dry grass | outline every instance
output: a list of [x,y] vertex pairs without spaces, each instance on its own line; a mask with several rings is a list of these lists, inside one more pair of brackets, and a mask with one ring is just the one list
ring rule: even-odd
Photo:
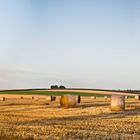
[[[36,101],[29,98],[17,99],[15,98],[10,98],[5,101],[0,101],[0,140],[11,139],[9,140],[16,139],[41,139],[48,140],[52,139],[56,140],[75,139],[83,139],[88,140],[97,139],[121,139],[140,140],[140,101],[133,99],[127,99],[126,107],[127,111],[123,112],[111,112],[109,107],[110,101],[109,99],[105,100],[104,98],[97,98],[96,100],[92,100],[90,97],[86,99],[82,99],[82,103],[75,108],[67,109],[60,108],[58,101],[54,102],[50,102],[43,98]],[[51,105],[46,105],[47,102]]]

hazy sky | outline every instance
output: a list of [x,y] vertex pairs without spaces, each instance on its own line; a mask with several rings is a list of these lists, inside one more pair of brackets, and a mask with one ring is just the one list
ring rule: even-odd
[[0,89],[23,88],[31,88],[48,87],[52,84],[61,84],[67,87],[100,88],[121,89],[140,89],[140,9],[140,0],[0,0]]

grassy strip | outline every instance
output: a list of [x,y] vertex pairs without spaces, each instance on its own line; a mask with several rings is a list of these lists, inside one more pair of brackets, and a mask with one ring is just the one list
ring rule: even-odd
[[92,93],[87,93],[73,92],[66,92],[52,91],[38,91],[32,90],[34,91],[6,91],[2,92],[1,90],[0,94],[12,94],[27,95],[52,95],[59,96],[67,94],[75,95],[84,96],[91,96],[104,97],[105,96],[109,97],[112,95],[104,94],[95,94],[97,93],[93,94],[94,93],[90,94]]
[[[5,92],[1,91],[0,90],[0,94],[11,94],[26,95],[50,95],[59,96],[67,94],[75,95],[84,96],[91,96],[102,97],[106,96],[109,97],[112,95],[106,94],[98,94],[94,93],[90,94],[92,93],[87,93],[73,92],[67,92],[53,91],[39,91],[34,90],[30,91],[3,91]],[[128,96],[128,98],[132,98],[134,96]]]

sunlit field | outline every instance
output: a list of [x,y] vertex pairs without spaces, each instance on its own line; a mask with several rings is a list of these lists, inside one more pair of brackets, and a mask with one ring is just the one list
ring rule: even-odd
[[[37,95],[22,95],[23,99],[19,99],[21,95],[6,95],[2,94],[0,97],[6,96],[6,101],[0,101],[0,140],[11,139],[48,139],[46,140],[52,139],[56,140],[75,139],[83,139],[88,140],[97,139],[129,139],[140,140],[140,101],[133,98],[126,99],[126,111],[120,112],[110,112],[110,98],[106,99],[102,97],[97,97],[95,100],[88,96],[81,99],[81,103],[74,108],[65,109],[60,107],[59,99],[53,102],[46,100],[46,96],[42,95],[43,96]],[[38,97],[37,100],[30,98],[33,96]]]

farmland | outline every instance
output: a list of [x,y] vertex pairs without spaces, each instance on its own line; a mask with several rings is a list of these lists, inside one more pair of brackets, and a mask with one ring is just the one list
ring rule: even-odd
[[[92,90],[84,90],[86,91],[82,90],[59,90],[61,91],[57,90],[14,90],[16,91],[12,90],[10,91],[0,91],[0,95],[4,94],[15,95],[15,94],[18,95],[50,95],[59,96],[67,94],[75,95],[86,96],[91,96],[102,97],[106,96],[109,97],[112,95],[108,92],[101,91],[102,92],[98,93],[100,91],[95,91],[94,93]],[[137,94],[127,93],[128,94],[124,93],[121,93],[121,92],[118,94],[124,94],[128,96],[128,97],[132,97]],[[89,92],[93,92],[93,93],[91,93]]]
[[[29,92],[11,93],[1,93],[0,97],[6,97],[6,101],[0,101],[0,139],[45,139],[52,139],[57,140],[62,139],[90,139],[88,140],[95,139],[128,139],[132,140],[133,139],[137,140],[140,139],[140,101],[133,98],[127,99],[125,105],[126,111],[120,112],[110,112],[110,98],[105,99],[100,95],[94,100],[88,96],[84,96],[79,104],[74,108],[65,109],[60,107],[59,101],[57,100],[53,102],[46,100],[46,95],[51,95],[50,93],[46,94],[45,91],[40,94],[39,95],[37,90],[34,94],[28,91]],[[40,98],[37,101],[30,98],[33,96]],[[53,94],[62,95],[63,93],[54,92]],[[23,99],[19,99],[22,94]]]
[[101,94],[97,94],[95,93],[92,95],[89,93],[75,92],[69,92],[71,91],[67,92],[63,92],[59,91],[61,92],[55,91],[53,91],[53,92],[49,90],[32,90],[26,91],[22,90],[24,91],[0,91],[0,96],[1,94],[5,94],[16,95],[14,94],[19,95],[54,95],[59,96],[67,94],[76,95],[85,96],[100,96],[101,97],[105,96],[109,96],[111,95]]

